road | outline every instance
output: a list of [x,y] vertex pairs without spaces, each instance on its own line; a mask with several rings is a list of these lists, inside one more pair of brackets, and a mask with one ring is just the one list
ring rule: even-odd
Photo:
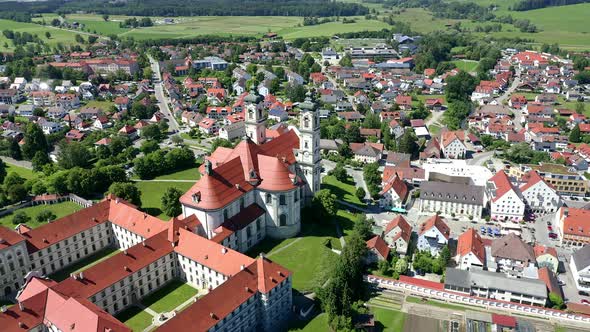
[[[515,76],[516,76],[511,85],[502,95],[497,98],[496,99],[500,105],[514,92],[520,83],[520,72],[517,72]],[[514,126],[516,130],[516,131],[520,131],[522,128],[522,112],[519,110],[515,110],[514,113]]]
[[6,163],[9,164],[16,166],[21,167],[32,170],[32,164],[30,161],[22,160],[16,160],[12,158],[4,156],[0,156],[0,159]]
[[157,61],[150,56],[148,56],[153,71],[157,77],[157,82],[154,87],[155,95],[157,99],[159,104],[160,110],[168,121],[169,127],[173,132],[177,132],[181,129],[176,119],[173,115],[168,105],[169,101],[168,97],[165,95],[158,61]]
[[[335,89],[339,89],[343,91],[344,93],[348,93],[346,89],[340,86],[340,84],[336,81],[337,80],[330,75],[329,76],[326,65],[325,67],[323,61],[315,59],[318,64],[320,64],[320,65],[322,69],[322,73],[325,73],[325,75],[329,81],[329,82],[333,84]],[[352,109],[356,112],[356,105],[354,102],[354,96],[349,94],[346,94],[347,101],[352,105]],[[304,53],[303,51],[299,49],[299,51],[303,52]]]
[[471,159],[467,159],[466,161],[468,165],[472,165],[481,166],[485,163],[485,161],[494,156],[494,151],[485,151],[487,152],[475,153],[473,154]]
[[436,124],[440,125],[439,121],[442,116],[444,113],[444,111],[434,111],[430,113],[432,113],[432,116],[428,118],[425,122],[426,126],[428,127],[434,124]]

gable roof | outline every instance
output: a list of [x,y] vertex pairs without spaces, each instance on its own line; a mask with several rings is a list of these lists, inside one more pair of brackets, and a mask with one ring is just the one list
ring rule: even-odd
[[372,238],[371,239],[366,241],[367,248],[370,249],[374,249],[385,259],[387,259],[388,255],[389,255],[390,249],[385,241],[378,235],[377,235]]
[[409,190],[405,182],[396,174],[395,174],[393,178],[389,181],[385,185],[380,193],[380,195],[384,195],[386,193],[390,190],[393,189],[403,202],[405,200]]
[[389,222],[386,227],[383,233],[383,236],[385,236],[390,232],[397,227],[399,227],[401,231],[400,235],[407,243],[410,240],[412,231],[412,227],[403,216],[399,215],[398,216]]
[[481,237],[474,228],[470,228],[459,236],[458,240],[457,249],[457,254],[462,257],[471,253],[472,253],[478,258],[480,262],[485,263],[485,247]]
[[420,236],[434,227],[435,228],[448,240],[450,236],[450,230],[449,226],[445,223],[439,215],[434,215],[421,224],[419,234]]
[[493,194],[492,201],[496,201],[509,192],[512,191],[516,192],[506,173],[502,170],[498,172],[492,177],[487,181],[494,182],[496,190]]
[[511,233],[499,239],[492,240],[492,244],[491,253],[493,257],[505,258],[518,261],[525,262],[536,262],[534,251],[531,245],[527,244],[514,233]]

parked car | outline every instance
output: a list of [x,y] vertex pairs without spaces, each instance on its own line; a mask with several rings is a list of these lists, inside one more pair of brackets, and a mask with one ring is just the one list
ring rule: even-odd
[[547,228],[550,232],[551,231],[553,230],[552,226],[548,226]]
[[557,237],[557,234],[552,232],[553,233],[549,233],[549,238],[553,239],[557,239],[558,235]]
[[590,296],[590,294],[588,292],[584,291],[579,291],[578,294],[584,296]]
[[583,299],[582,298],[581,303],[586,305],[590,305],[590,301],[586,300],[587,299]]
[[547,225],[550,226],[552,225],[550,221],[547,221]]

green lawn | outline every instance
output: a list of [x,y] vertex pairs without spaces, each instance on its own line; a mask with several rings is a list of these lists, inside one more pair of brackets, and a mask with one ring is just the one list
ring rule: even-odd
[[92,255],[87,257],[80,261],[67,267],[56,273],[50,276],[50,279],[57,281],[61,281],[66,279],[73,273],[81,272],[111,257],[119,253],[120,250],[113,248],[106,248]]
[[161,198],[167,188],[174,187],[184,192],[188,191],[193,184],[192,182],[169,182],[147,181],[139,181],[135,183],[141,192],[141,196],[142,208],[146,210],[149,214],[156,216],[163,220],[168,220],[172,217],[164,214],[161,209]]
[[183,170],[168,174],[159,176],[153,179],[156,180],[192,180],[196,181],[196,180],[200,179],[200,174],[198,169],[198,165],[194,165],[196,166],[185,170]]
[[347,183],[340,182],[333,176],[325,176],[322,180],[322,189],[328,189],[338,197],[338,199],[363,207],[367,205],[360,201],[355,195],[357,188],[353,182],[352,178],[349,178]]
[[403,331],[405,321],[407,314],[401,311],[384,309],[382,308],[372,307],[371,312],[375,315],[376,325],[382,328],[380,331],[387,332],[399,332]]
[[91,100],[86,103],[85,107],[94,107],[102,109],[103,111],[107,111],[108,110],[114,105],[114,102],[106,100],[102,101],[95,100]]
[[12,172],[16,173],[23,178],[28,179],[26,180],[31,179],[36,177],[36,176],[32,170],[22,167],[14,165],[8,163],[4,163],[6,164],[6,170],[7,174],[12,173]]
[[477,67],[478,67],[479,63],[478,61],[464,60],[455,60],[457,61],[452,61],[458,69],[468,72],[472,72],[476,71]]
[[[50,205],[39,205],[23,208],[18,210],[18,212],[25,212],[31,219],[27,224],[28,227],[34,228],[38,227],[47,222],[37,222],[36,217],[41,211],[48,210],[52,212],[59,218],[63,217],[83,208],[75,203],[68,201],[59,203]],[[7,215],[0,218],[0,225],[2,225],[12,229],[15,225],[11,222],[14,216],[14,212],[11,214]]]
[[149,314],[139,308],[134,306],[127,309],[114,316],[130,328],[135,332],[141,332],[151,325],[153,317]]
[[142,300],[141,303],[158,313],[170,312],[194,296],[199,292],[196,289],[187,284],[177,280],[175,280],[161,288]]
[[[330,267],[337,255],[326,246],[328,242],[333,243],[337,241],[335,228],[332,223],[321,224],[317,223],[309,224],[304,224],[302,231],[298,237],[282,240],[274,240],[266,239],[259,245],[250,250],[248,253],[251,257],[255,257],[264,252],[268,258],[293,272],[293,288],[302,291],[309,291],[322,284],[326,281]],[[288,245],[287,249],[278,252],[278,250]]]
[[328,324],[328,315],[325,313],[321,313],[315,317],[304,326],[302,327],[299,326],[301,324],[292,324],[297,326],[293,326],[288,330],[290,331],[313,332],[323,332],[330,331]]
[[432,136],[437,135],[439,134],[441,129],[440,126],[436,125],[430,125],[428,128],[430,133]]
[[330,36],[341,33],[364,31],[378,31],[389,27],[389,25],[379,20],[367,20],[363,17],[353,17],[357,22],[345,24],[341,22],[331,22],[318,25],[310,26],[292,27],[278,31],[279,35],[286,39],[305,38],[324,36]]

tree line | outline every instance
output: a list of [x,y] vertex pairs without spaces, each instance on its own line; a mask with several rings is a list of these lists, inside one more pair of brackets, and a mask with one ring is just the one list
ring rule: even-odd
[[525,11],[542,8],[554,6],[562,6],[590,2],[590,0],[522,0],[512,5],[512,10],[517,11]]

